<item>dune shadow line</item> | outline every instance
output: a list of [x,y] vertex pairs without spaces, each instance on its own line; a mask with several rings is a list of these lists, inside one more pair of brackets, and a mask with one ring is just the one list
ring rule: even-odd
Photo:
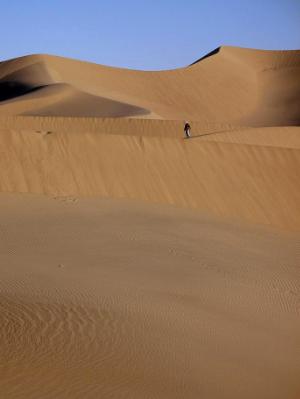
[[36,91],[46,86],[43,85],[41,86],[36,86],[34,87],[30,85],[25,84],[21,82],[15,81],[0,81],[0,102],[2,102],[16,98]]

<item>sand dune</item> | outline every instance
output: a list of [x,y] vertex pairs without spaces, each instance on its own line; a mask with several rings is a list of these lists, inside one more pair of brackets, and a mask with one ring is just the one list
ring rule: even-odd
[[[300,276],[299,272],[300,186],[300,51],[266,51],[221,47],[187,67],[171,71],[149,72],[118,69],[47,55],[28,56],[0,63],[0,395],[4,399],[77,398],[113,398],[298,399],[300,394],[299,311]],[[192,140],[183,138],[183,122],[187,118],[192,126]]]
[[299,307],[297,303],[299,292],[299,237],[221,222],[195,212],[164,206],[144,205],[130,201],[88,200],[69,198],[46,199],[36,196],[0,195],[1,230],[0,253],[1,289],[0,314],[0,354],[3,367],[0,374],[1,394],[6,398],[67,398],[71,397],[102,398],[231,398],[296,399],[299,395]]
[[[145,125],[149,132],[142,136],[144,121],[140,125],[140,135],[125,134],[112,130],[114,134],[104,134],[82,130],[81,132],[51,130],[51,123],[44,125],[49,130],[6,130],[0,131],[1,140],[4,151],[0,161],[0,191],[6,192],[44,193],[50,195],[96,196],[118,198],[129,198],[196,208],[226,217],[244,219],[250,222],[266,224],[296,230],[300,228],[300,194],[298,181],[300,166],[299,149],[260,145],[257,136],[264,132],[250,129],[242,133],[242,137],[256,137],[253,144],[210,142],[202,140],[212,136],[196,137],[188,141],[176,136],[164,137],[164,130],[168,124],[156,128],[158,122],[154,121],[154,135],[151,137],[150,120]],[[300,128],[293,128],[292,134],[298,137]],[[138,131],[139,121],[135,121],[134,125]],[[220,138],[226,133],[214,134]],[[128,126],[124,125],[124,129],[131,129],[128,121]],[[238,137],[238,132],[234,131],[230,133]]]
[[[90,94],[81,91],[65,83],[49,83],[49,76],[40,70],[40,64],[35,64],[31,67],[29,66],[20,71],[7,76],[0,81],[0,94],[1,112],[9,115],[12,113],[35,115],[73,116],[77,117],[84,116],[111,117],[134,116],[151,114],[148,110],[103,97]],[[33,81],[34,76],[37,80]]]
[[[135,71],[102,66],[54,56],[40,55],[29,56],[14,60],[4,62],[0,64],[0,87],[7,89],[7,85],[13,82],[15,101],[9,106],[5,103],[0,106],[0,114],[39,114],[35,104],[28,103],[28,109],[20,111],[17,104],[21,95],[26,98],[26,92],[41,86],[60,83],[67,84],[84,93],[108,99],[147,110],[162,119],[185,119],[200,120],[204,122],[225,123],[254,126],[299,125],[300,51],[265,51],[223,47],[215,53],[188,67],[170,71],[152,72]],[[74,116],[71,103],[62,110],[52,104],[49,108],[42,109],[40,115],[55,115]],[[86,116],[111,116],[115,112],[111,110],[105,115],[100,111],[99,115],[96,106],[90,111],[85,104],[86,98],[82,97],[82,104]],[[127,116],[133,116],[131,111]]]
[[289,148],[300,149],[300,127],[293,126],[295,127],[276,127],[254,128],[240,128],[224,131],[215,131],[206,133],[202,133],[193,137],[196,139],[212,142],[217,142],[246,144],[263,146],[267,146],[283,148]]

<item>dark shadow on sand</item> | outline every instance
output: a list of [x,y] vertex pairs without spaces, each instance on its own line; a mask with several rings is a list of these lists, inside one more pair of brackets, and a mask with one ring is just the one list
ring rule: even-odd
[[44,86],[39,86],[35,87],[16,81],[0,81],[0,102],[1,102],[13,99],[33,92],[38,90]]

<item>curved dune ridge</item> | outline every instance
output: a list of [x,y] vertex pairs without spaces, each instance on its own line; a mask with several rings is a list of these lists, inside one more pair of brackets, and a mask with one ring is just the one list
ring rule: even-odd
[[[230,47],[222,47],[189,67],[166,71],[150,72],[113,68],[59,57],[44,55],[33,55],[0,63],[0,114],[12,114],[74,116],[117,117],[131,117],[149,114],[150,118],[169,119],[185,119],[200,120],[204,122],[225,123],[250,126],[270,126],[299,125],[300,59],[300,51],[268,51],[245,49]],[[60,83],[72,88],[66,98],[63,89],[54,102],[49,92],[49,104],[45,92],[43,107],[39,104],[40,89]],[[101,98],[97,102],[95,96]]]
[[31,115],[78,116],[117,117],[126,117],[150,114],[149,111],[140,107],[92,94],[77,89],[70,84],[56,81],[54,76],[43,57],[38,61],[34,55],[32,62],[27,65],[22,63],[14,70],[15,66],[13,61],[6,65],[2,66],[2,72],[0,82],[0,96],[1,112],[7,114],[13,113],[26,115],[27,114]]

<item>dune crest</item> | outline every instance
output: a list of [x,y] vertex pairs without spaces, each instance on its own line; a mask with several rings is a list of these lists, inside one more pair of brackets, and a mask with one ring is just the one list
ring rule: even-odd
[[[75,101],[77,110],[81,107],[81,116],[109,117],[113,116],[132,117],[149,113],[153,118],[168,119],[185,119],[200,120],[204,122],[225,123],[248,126],[272,126],[299,125],[300,51],[268,51],[245,49],[230,47],[221,47],[188,67],[167,71],[148,72],[108,67],[65,58],[45,55],[28,56],[0,63],[0,86],[3,92],[0,105],[0,114],[11,114],[74,116],[73,107]],[[20,110],[17,102],[25,100],[26,94],[34,89],[58,83],[64,83],[74,88],[74,98],[60,107],[60,98],[53,104],[49,98],[49,104],[40,109],[38,105],[31,102]],[[92,107],[88,95],[100,97],[100,101]],[[31,92],[30,99],[39,95]],[[120,111],[120,103],[124,103],[124,108]],[[13,100],[7,104],[4,98]],[[80,96],[77,90],[86,94]],[[102,98],[106,99],[105,105]]]

